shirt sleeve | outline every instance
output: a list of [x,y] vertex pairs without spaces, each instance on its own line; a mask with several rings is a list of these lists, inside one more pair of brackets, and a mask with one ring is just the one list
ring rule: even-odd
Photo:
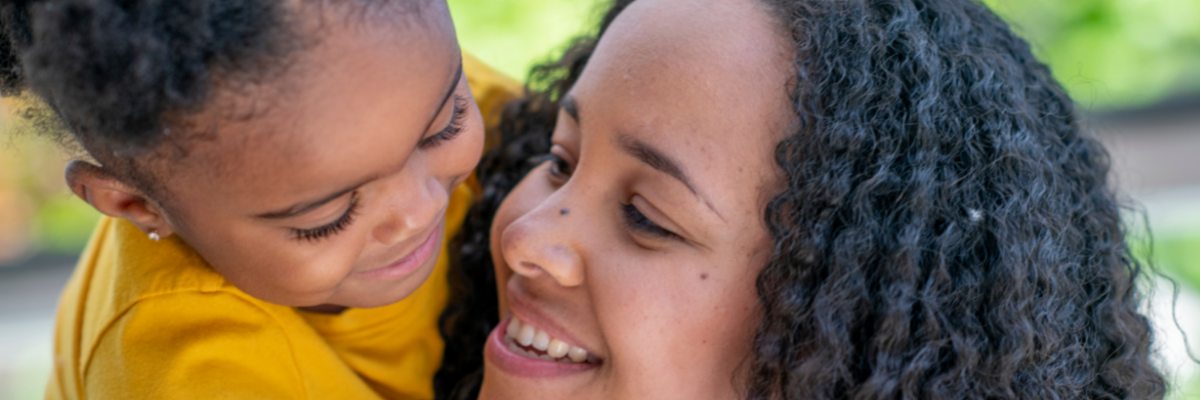
[[190,291],[155,296],[137,302],[110,325],[100,337],[85,367],[83,381],[88,399],[199,399],[203,398],[304,399],[307,395],[289,337],[274,316],[254,304],[235,295],[221,292],[207,293]]

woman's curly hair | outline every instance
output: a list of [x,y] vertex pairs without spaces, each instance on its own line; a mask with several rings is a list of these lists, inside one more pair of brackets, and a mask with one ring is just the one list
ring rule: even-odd
[[[763,314],[748,362],[747,397],[756,399],[1162,399],[1167,383],[1150,361],[1152,329],[1139,310],[1144,301],[1137,284],[1148,272],[1129,252],[1118,200],[1108,181],[1110,165],[1107,150],[1084,133],[1072,101],[1022,39],[986,7],[973,0],[762,0],[790,32],[796,54],[790,82],[797,126],[776,148],[775,157],[785,179],[765,210],[765,223],[774,239],[774,254],[756,280]],[[530,156],[546,149],[557,99],[577,78],[596,40],[578,40],[561,62],[535,70],[532,81],[543,88],[510,109],[508,127],[531,130],[505,132],[511,146],[501,148],[479,172],[488,194],[470,215],[474,234],[461,247],[470,278],[494,291],[486,228],[500,200],[528,169]],[[444,372],[478,369],[485,328],[496,325],[495,303],[476,297],[447,311],[445,333],[470,366],[448,358]],[[442,397],[457,383],[463,394],[477,388],[477,380],[437,382]],[[631,0],[618,0],[603,22],[599,34]]]

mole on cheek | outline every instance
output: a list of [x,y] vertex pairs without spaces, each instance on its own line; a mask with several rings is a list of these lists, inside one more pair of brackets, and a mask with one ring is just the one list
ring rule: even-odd
[[706,273],[702,273],[700,276],[701,280],[706,280],[708,276],[708,274]]
[[560,215],[566,215],[570,213],[569,209],[565,208],[564,208],[560,210]]

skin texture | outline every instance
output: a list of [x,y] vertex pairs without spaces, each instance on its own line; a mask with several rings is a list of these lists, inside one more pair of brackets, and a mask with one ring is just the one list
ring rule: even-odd
[[[446,4],[433,1],[418,13],[402,16],[402,24],[343,17],[340,10],[297,5],[311,41],[282,75],[252,86],[230,88],[219,86],[205,109],[177,124],[181,131],[210,133],[207,137],[183,139],[186,157],[165,157],[173,143],[164,143],[153,166],[167,196],[151,196],[123,182],[101,167],[77,161],[66,172],[73,191],[107,215],[128,219],[145,232],[180,236],[235,286],[258,298],[289,306],[316,306],[329,312],[345,307],[377,307],[397,302],[412,293],[431,274],[441,247],[444,215],[451,192],[470,175],[481,154],[484,136],[483,122],[460,69],[461,57]],[[432,254],[412,272],[398,277],[367,276],[361,272],[381,269],[407,257],[428,241],[434,240]],[[341,232],[312,240],[298,237],[294,229],[311,229],[336,223],[353,206],[354,210]],[[347,191],[328,202],[300,215],[276,219],[260,216]],[[462,126],[456,136],[441,136],[451,125]]]
[[[578,116],[561,113],[553,137],[553,160],[533,170],[512,192],[496,214],[491,239],[503,316],[513,315],[591,353],[599,367],[560,376],[532,378],[512,373],[496,363],[493,348],[488,349],[481,399],[635,398],[680,399],[733,398],[759,317],[754,280],[770,253],[770,240],[761,214],[777,180],[771,153],[791,122],[786,85],[791,56],[787,42],[763,8],[749,0],[722,0],[701,5],[685,0],[648,0],[636,2],[621,14],[606,33],[578,82],[566,97],[575,103]],[[636,157],[630,150],[636,142],[673,160],[692,187]],[[652,224],[631,222],[624,205],[631,205]],[[672,233],[664,236],[647,226],[656,226]]]

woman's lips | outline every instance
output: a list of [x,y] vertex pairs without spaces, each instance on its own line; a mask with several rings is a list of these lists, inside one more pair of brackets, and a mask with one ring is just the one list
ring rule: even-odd
[[406,276],[418,270],[433,254],[439,242],[441,228],[440,225],[436,225],[425,241],[425,242],[411,253],[392,264],[387,266],[370,270],[357,272],[355,273],[361,276],[374,279],[385,279],[396,278]]
[[485,348],[486,361],[512,375],[534,378],[555,377],[580,373],[598,368],[601,363],[594,357],[590,357],[584,349],[551,338],[543,331],[519,321],[514,325],[511,317],[502,322],[491,334]]

